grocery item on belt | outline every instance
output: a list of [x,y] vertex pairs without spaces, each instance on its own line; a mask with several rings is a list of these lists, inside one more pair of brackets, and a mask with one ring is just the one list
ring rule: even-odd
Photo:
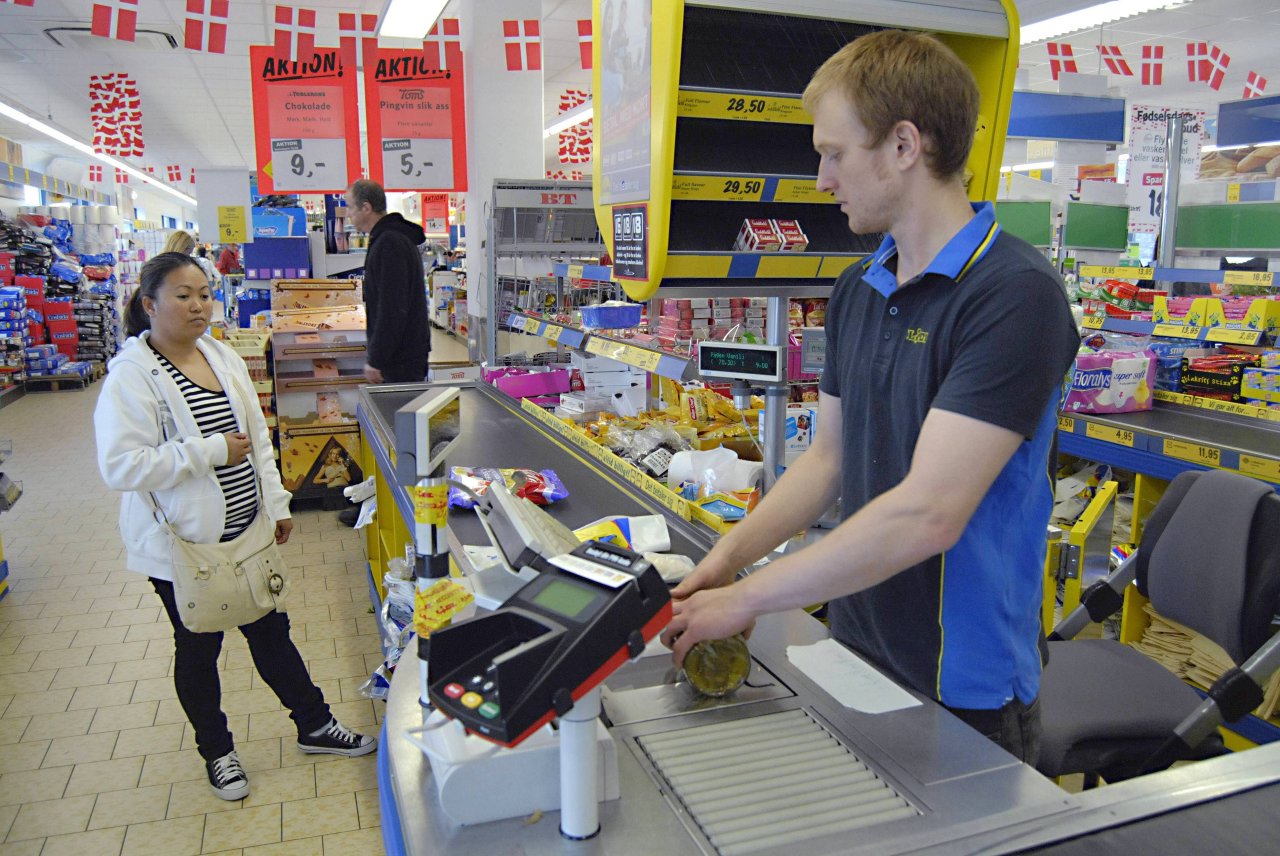
[[685,656],[683,668],[691,686],[704,695],[718,698],[739,689],[749,675],[751,667],[750,653],[741,634],[723,639],[704,640],[694,645]]
[[[453,480],[458,481],[479,496],[485,496],[491,485],[495,483],[503,485],[515,496],[528,499],[538,505],[547,505],[568,497],[569,493],[554,471],[511,468],[490,468],[452,467],[451,474]],[[449,507],[468,509],[473,507],[474,503],[468,495],[453,487],[449,487]]]

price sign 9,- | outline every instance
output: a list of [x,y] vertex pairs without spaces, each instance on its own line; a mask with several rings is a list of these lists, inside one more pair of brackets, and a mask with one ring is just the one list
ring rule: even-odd
[[342,139],[318,139],[296,138],[292,139],[275,139],[271,140],[272,158],[272,172],[275,189],[281,191],[322,191],[343,185],[346,178],[346,141]]

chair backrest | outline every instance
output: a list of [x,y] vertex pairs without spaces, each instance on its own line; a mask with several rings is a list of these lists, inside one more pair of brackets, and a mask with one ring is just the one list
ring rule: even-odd
[[1186,472],[1176,477],[1146,523],[1137,563],[1137,585],[1161,615],[1190,627],[1220,645],[1238,665],[1267,640],[1280,596],[1280,498],[1267,483],[1234,473],[1216,470],[1207,472]]

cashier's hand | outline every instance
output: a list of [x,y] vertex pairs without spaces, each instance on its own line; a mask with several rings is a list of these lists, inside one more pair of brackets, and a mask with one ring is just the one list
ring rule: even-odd
[[275,522],[275,540],[278,545],[283,545],[288,541],[294,525],[291,519],[287,518]]
[[375,384],[379,384],[384,382],[383,374],[380,370],[366,363],[362,372],[369,383]]
[[673,618],[661,635],[662,643],[673,650],[673,659],[677,667],[681,666],[688,651],[697,642],[709,639],[723,639],[739,633],[749,633],[753,627],[755,616],[741,604],[741,589],[737,586],[726,586],[699,591],[683,600],[676,600],[673,605]]
[[731,567],[723,567],[718,563],[704,559],[693,571],[672,590],[672,597],[676,600],[683,600],[701,590],[726,586],[733,582],[737,570]]

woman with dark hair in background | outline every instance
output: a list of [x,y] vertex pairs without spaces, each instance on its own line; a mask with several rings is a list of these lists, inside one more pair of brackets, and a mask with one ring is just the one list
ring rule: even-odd
[[[107,486],[123,492],[120,527],[127,553],[127,569],[148,576],[174,626],[176,694],[192,726],[212,790],[221,798],[234,801],[249,795],[249,786],[222,709],[218,665],[223,633],[193,633],[183,625],[175,600],[169,535],[148,501],[148,492],[180,538],[199,543],[227,542],[244,532],[259,514],[267,514],[274,525],[277,544],[286,543],[293,527],[289,509],[291,494],[282,487],[265,421],[255,402],[235,391],[254,388],[243,360],[230,348],[206,335],[213,303],[207,278],[192,256],[168,251],[146,262],[124,316],[129,340],[112,362],[94,414],[99,467]],[[346,730],[332,715],[290,637],[288,614],[274,611],[241,628],[259,674],[291,712],[301,752],[357,756],[376,750],[375,739]]]

